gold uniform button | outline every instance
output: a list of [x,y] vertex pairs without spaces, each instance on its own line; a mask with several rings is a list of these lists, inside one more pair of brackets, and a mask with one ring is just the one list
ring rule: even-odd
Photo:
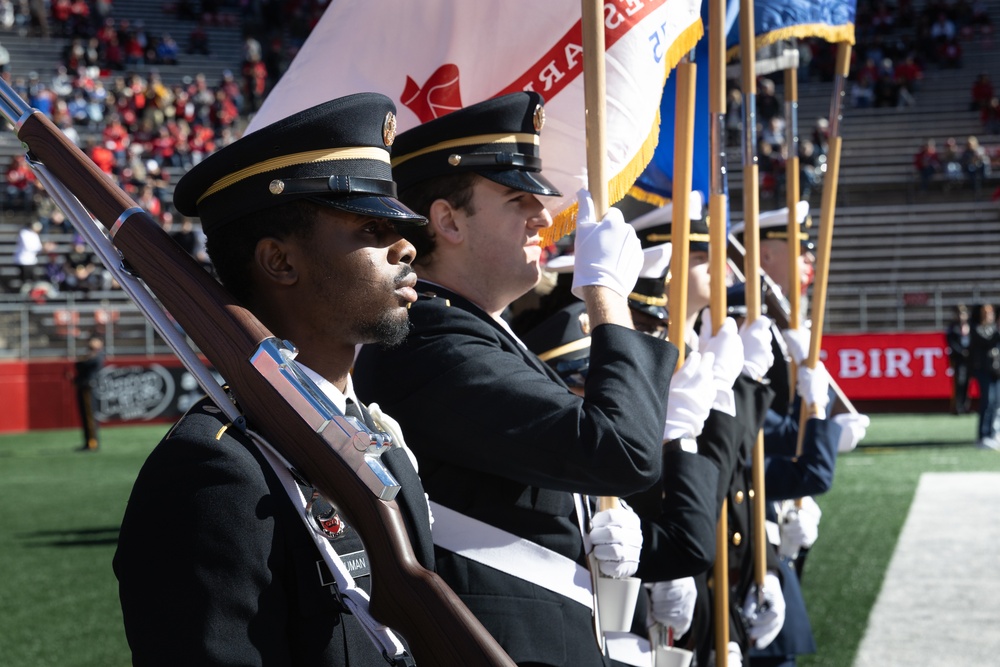
[[742,537],[740,533],[739,532],[735,532],[732,537],[732,542],[734,546],[738,546],[740,545],[742,541]]
[[749,498],[752,499],[754,498],[754,490],[752,489],[750,489],[748,493],[749,493]]
[[735,497],[735,502],[738,504],[742,504],[742,503],[744,499],[744,494],[742,490],[740,490],[736,492]]

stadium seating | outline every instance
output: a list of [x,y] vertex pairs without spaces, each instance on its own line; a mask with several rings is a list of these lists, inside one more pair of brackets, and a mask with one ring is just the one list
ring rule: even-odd
[[[980,192],[974,192],[963,183],[948,185],[939,177],[926,192],[919,189],[912,158],[924,140],[934,138],[940,149],[951,136],[962,146],[967,136],[976,135],[988,152],[1000,154],[1000,137],[984,133],[978,113],[968,109],[972,82],[980,71],[1000,71],[1000,44],[977,37],[964,43],[966,67],[957,70],[928,67],[912,107],[855,109],[846,100],[842,128],[844,137],[826,324],[829,331],[881,331],[942,329],[954,303],[1000,302],[1000,227],[996,205],[989,196],[1000,180],[991,177]],[[98,294],[84,304],[59,299],[32,306],[30,319],[18,311],[26,297],[18,292],[18,271],[11,258],[17,231],[29,218],[24,212],[0,209],[0,341],[5,354],[18,354],[26,337],[33,354],[57,353],[78,330],[112,326],[122,349],[141,350],[162,345],[118,291]],[[168,85],[203,72],[213,84],[225,69],[239,71],[242,39],[238,2],[222,3],[226,18],[208,28],[212,55],[187,55],[183,48],[193,24],[170,13],[171,6],[137,0],[115,0],[112,16],[142,21],[151,34],[170,33],[182,47],[177,66],[139,66],[134,69],[144,74],[155,68]],[[45,79],[54,72],[65,38],[52,37],[48,42],[0,29],[0,42],[10,52],[13,77],[35,72]],[[801,136],[808,137],[816,120],[829,114],[832,83],[805,79],[799,83],[799,124]],[[742,217],[742,179],[739,147],[729,147],[729,183],[734,219]],[[0,133],[0,166],[22,150],[13,133]],[[818,223],[822,190],[812,192],[813,218]],[[762,211],[784,205],[766,195],[761,202]],[[993,17],[1000,18],[1000,0],[987,0]],[[71,243],[69,238],[56,240],[61,249]],[[171,183],[180,176],[179,170],[171,169]],[[773,76],[781,95],[781,75]],[[67,310],[78,313],[67,321]]]

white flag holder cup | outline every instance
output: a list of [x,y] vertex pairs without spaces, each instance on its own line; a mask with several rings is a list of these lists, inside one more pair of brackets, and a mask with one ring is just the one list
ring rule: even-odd
[[670,645],[667,628],[660,624],[655,624],[649,628],[649,636],[652,655],[652,667],[689,667],[693,658],[693,652]]
[[642,587],[642,581],[635,577],[616,579],[598,574],[595,578],[599,618],[602,632],[626,632],[630,630],[639,593]]

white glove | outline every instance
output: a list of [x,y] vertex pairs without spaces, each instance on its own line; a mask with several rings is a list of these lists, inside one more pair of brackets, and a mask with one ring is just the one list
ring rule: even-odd
[[727,667],[742,667],[743,663],[743,654],[740,645],[736,642],[729,642],[728,645]]
[[593,202],[587,190],[579,190],[578,195],[578,208],[575,243],[575,263],[572,286],[573,295],[582,299],[582,287],[593,285],[607,287],[624,297],[628,296],[636,284],[644,259],[641,245],[633,227],[625,222],[620,210],[611,207],[601,222],[596,222]]
[[[719,667],[742,667],[743,663],[743,656],[741,648],[737,642],[731,641],[727,647],[727,659],[724,665]],[[714,649],[709,652],[709,656],[707,662],[707,667],[717,667],[717,663]]]
[[608,577],[619,578],[631,577],[637,571],[640,553],[643,541],[639,516],[623,503],[620,508],[604,510],[593,515],[590,537],[593,548],[593,553],[599,563],[600,572]]
[[775,361],[772,346],[771,321],[765,317],[760,317],[752,323],[743,325],[740,329],[739,334],[744,346],[744,358],[743,373],[751,378],[756,380],[764,377]]
[[713,372],[714,354],[709,353],[703,355],[697,352],[690,352],[680,369],[671,379],[668,400],[664,436],[665,441],[688,437],[694,438],[701,434],[716,394],[715,381]]
[[373,421],[376,426],[391,437],[394,446],[401,447],[406,453],[415,471],[419,472],[417,460],[411,449],[405,443],[402,433],[402,429],[399,423],[393,418],[384,413],[377,403],[371,403],[367,407]]
[[796,558],[800,550],[811,548],[818,537],[818,527],[823,513],[820,508],[811,497],[805,497],[801,499],[802,508],[796,507],[792,503],[792,508],[785,515],[780,527],[781,542],[779,548],[780,554],[790,559]]
[[743,613],[748,625],[748,634],[757,649],[766,648],[778,635],[784,622],[785,612],[785,603],[779,580],[775,574],[768,572],[765,576],[763,605],[758,605],[756,584],[752,585],[746,597],[743,608]]
[[710,322],[710,312],[706,310],[707,316],[699,336],[699,350],[703,353],[711,352],[715,354],[713,369],[717,393],[712,407],[735,417],[735,399],[733,393],[733,386],[744,365],[744,354],[743,343],[738,333],[734,318],[727,317],[716,334],[712,336]]
[[838,452],[849,452],[856,448],[857,444],[865,437],[867,428],[870,424],[870,420],[868,416],[860,413],[842,413],[832,417],[832,421],[841,427],[841,431],[838,443]]
[[781,331],[782,336],[785,342],[792,360],[797,364],[801,365],[808,355],[810,343],[810,331],[805,328],[800,328],[796,329],[785,329]]
[[655,622],[672,629],[675,638],[679,638],[688,632],[692,624],[697,596],[697,591],[693,576],[680,579],[646,584],[650,598],[650,615]]
[[819,419],[826,419],[826,408],[829,402],[829,377],[823,362],[817,362],[816,369],[811,369],[803,365],[798,367],[797,382],[797,393],[803,400],[804,406],[814,406],[816,411],[815,417]]

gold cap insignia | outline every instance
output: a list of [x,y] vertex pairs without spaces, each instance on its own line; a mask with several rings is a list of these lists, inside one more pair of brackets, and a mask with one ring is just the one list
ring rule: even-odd
[[282,193],[285,186],[284,181],[277,179],[271,181],[269,185],[269,189],[270,193],[274,195],[278,195]]
[[453,166],[457,166],[461,163],[462,157],[458,154],[453,154],[448,157],[448,163]]
[[540,104],[536,106],[533,116],[533,120],[534,128],[536,132],[540,132],[544,126],[545,120],[545,112],[543,106]]
[[397,125],[395,116],[392,112],[388,112],[385,118],[383,126],[383,137],[384,143],[387,147],[393,144],[396,134],[396,129]]

